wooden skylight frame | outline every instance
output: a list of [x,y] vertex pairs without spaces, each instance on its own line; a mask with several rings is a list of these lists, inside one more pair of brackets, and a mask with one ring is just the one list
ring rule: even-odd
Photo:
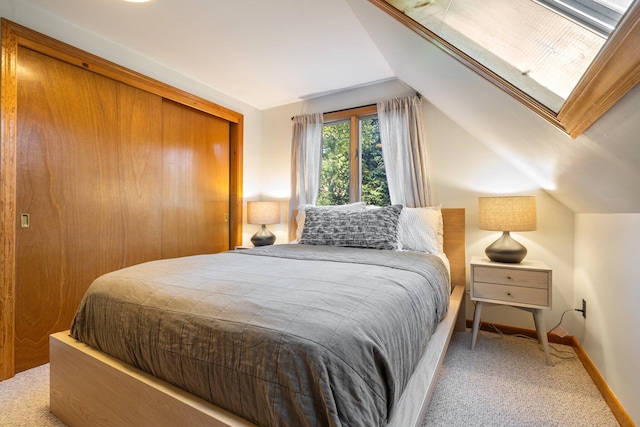
[[618,25],[557,113],[541,103],[430,30],[383,0],[369,0],[369,1],[476,73],[490,82],[575,139],[582,133],[640,81],[640,2],[636,0],[632,3]]

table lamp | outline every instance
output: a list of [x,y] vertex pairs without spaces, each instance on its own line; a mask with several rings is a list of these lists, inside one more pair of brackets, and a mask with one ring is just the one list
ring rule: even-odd
[[275,241],[275,235],[269,231],[266,227],[267,224],[276,224],[280,222],[280,202],[247,202],[247,223],[261,225],[261,229],[251,237],[251,241],[256,247],[259,246],[272,245]]
[[504,197],[479,197],[479,228],[483,230],[500,231],[504,232],[501,237],[485,249],[485,253],[491,261],[506,263],[520,263],[525,257],[528,251],[525,247],[510,236],[510,231],[531,231],[536,230],[536,201],[535,196],[508,196]]

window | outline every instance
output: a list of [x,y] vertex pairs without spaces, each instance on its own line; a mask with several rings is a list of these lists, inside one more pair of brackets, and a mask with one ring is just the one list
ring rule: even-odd
[[575,138],[596,120],[639,81],[640,59],[634,53],[640,36],[637,24],[640,13],[640,1],[626,0],[490,0],[478,2],[459,0],[369,0],[405,25],[543,117]]
[[317,205],[340,205],[360,201],[379,206],[390,205],[390,200],[383,159],[376,105],[326,114],[323,130],[323,144],[320,185]]
[[[554,112],[558,112],[564,102],[606,40],[604,36],[574,22],[553,10],[535,1],[523,0],[496,0],[477,2],[459,1],[461,0],[428,2],[417,0],[392,0],[395,6],[401,5],[403,12],[461,50],[467,55]],[[548,1],[555,5],[559,2]]]

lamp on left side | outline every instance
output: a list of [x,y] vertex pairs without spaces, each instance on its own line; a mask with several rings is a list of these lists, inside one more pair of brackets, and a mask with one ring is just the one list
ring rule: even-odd
[[261,229],[251,237],[251,241],[256,247],[259,246],[272,245],[276,239],[275,235],[266,228],[266,225],[272,224],[276,224],[280,222],[280,202],[266,202],[260,201],[258,202],[247,202],[247,223],[261,225]]

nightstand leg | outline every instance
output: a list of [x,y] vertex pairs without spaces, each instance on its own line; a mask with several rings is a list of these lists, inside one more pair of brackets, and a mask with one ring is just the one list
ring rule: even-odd
[[477,337],[480,322],[483,303],[478,301],[475,306],[473,323],[472,330],[472,338],[471,347],[472,351],[475,348]]
[[533,311],[534,321],[536,328],[537,333],[539,342],[542,343],[545,355],[547,365],[552,365],[549,350],[547,336],[544,319],[542,313],[542,309],[534,309]]

